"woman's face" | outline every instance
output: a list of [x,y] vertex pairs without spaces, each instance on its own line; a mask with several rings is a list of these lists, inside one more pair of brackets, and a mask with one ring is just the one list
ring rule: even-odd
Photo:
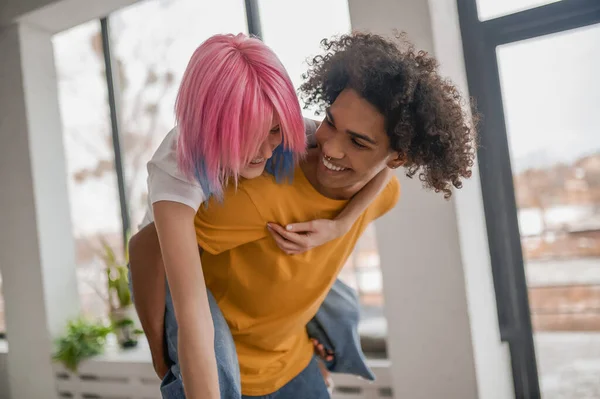
[[251,179],[259,176],[263,173],[267,161],[272,155],[276,147],[282,143],[282,137],[279,117],[274,114],[269,133],[260,146],[258,151],[250,162],[243,167],[240,171],[240,176],[247,179]]

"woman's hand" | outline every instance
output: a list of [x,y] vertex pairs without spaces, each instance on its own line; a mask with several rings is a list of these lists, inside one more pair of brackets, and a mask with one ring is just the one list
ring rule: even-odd
[[277,224],[271,223],[267,225],[269,231],[275,240],[279,248],[289,255],[299,254],[326,243],[342,236],[349,230],[349,226],[342,220],[337,220],[317,219],[312,221],[301,223],[289,224],[285,228]]

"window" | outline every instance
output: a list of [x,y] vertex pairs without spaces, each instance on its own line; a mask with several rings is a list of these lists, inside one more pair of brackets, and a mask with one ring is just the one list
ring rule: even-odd
[[600,68],[600,25],[589,27],[500,46],[497,50],[518,213],[518,217],[542,393],[545,398],[584,397],[586,392],[597,392],[600,386],[593,363],[600,361],[600,351],[596,350],[600,343],[600,211],[600,126],[596,111],[600,105],[600,80],[596,73]]
[[147,209],[147,175],[146,164],[162,140],[174,125],[174,104],[180,81],[192,52],[207,38],[218,33],[247,33],[247,24],[243,0],[210,1],[206,0],[156,0],[139,3],[109,15],[113,64],[117,65],[120,95],[120,136],[123,156],[127,199],[132,231],[136,230]]
[[477,0],[478,16],[481,21],[499,17],[537,7],[560,1],[561,0],[504,0],[500,1],[496,0]]
[[112,246],[117,254],[122,253],[122,226],[111,136],[110,123],[100,25],[98,21],[92,21],[56,35],[53,39],[58,80],[58,88],[62,120],[73,234],[75,240],[77,273],[82,309],[85,314],[97,316],[106,315],[106,304],[103,299],[106,294],[105,274],[101,254],[103,241]]

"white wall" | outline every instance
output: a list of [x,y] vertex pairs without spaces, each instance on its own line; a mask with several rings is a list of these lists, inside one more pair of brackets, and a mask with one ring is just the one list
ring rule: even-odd
[[[422,190],[418,181],[406,179],[399,171],[403,187],[400,205],[377,224],[379,246],[383,270],[386,313],[388,319],[389,351],[392,362],[395,396],[401,398],[504,399],[513,397],[509,354],[500,342],[478,172],[450,202],[444,201],[441,195]],[[456,82],[464,94],[467,89],[455,0],[375,0],[369,1],[349,0],[351,19],[353,29],[391,35],[394,30],[405,31],[416,47],[437,55],[442,73]]]
[[56,33],[78,25],[92,19],[103,17],[113,11],[140,0],[104,0],[100,1],[94,0],[2,0],[0,7],[0,26],[10,25],[11,23],[24,22],[38,27],[50,33]]
[[[479,397],[494,399],[514,398],[514,393],[508,345],[501,342],[496,307],[496,302],[486,229],[479,172],[476,164],[470,181],[459,192],[455,199],[456,212],[466,284],[466,288],[477,377]],[[428,0],[434,35],[435,54],[440,63],[440,68],[443,74],[450,77],[463,93],[468,93],[468,89],[459,23],[457,15],[456,1],[440,0]]]
[[51,337],[56,336],[64,327],[66,319],[78,314],[78,299],[74,259],[74,246],[71,232],[62,140],[53,54],[49,34],[38,29],[23,25],[12,25],[0,31],[0,53],[4,55],[0,68],[3,83],[0,87],[0,141],[8,144],[0,147],[0,189],[0,225],[5,227],[0,230],[0,265],[3,278],[3,289],[8,341],[10,345],[7,360],[11,394],[13,398],[53,398],[54,378],[51,366]]
[[2,0],[0,7],[0,26],[7,25],[12,22],[15,18],[33,10],[38,9],[52,3],[56,2],[56,0]]

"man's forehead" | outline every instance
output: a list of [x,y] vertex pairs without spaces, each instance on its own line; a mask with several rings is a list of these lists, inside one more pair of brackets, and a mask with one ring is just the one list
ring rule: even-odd
[[385,117],[375,107],[366,100],[358,95],[354,90],[345,89],[337,98],[328,110],[333,118],[335,123],[344,126],[338,126],[339,128],[373,136],[379,133],[385,132]]

